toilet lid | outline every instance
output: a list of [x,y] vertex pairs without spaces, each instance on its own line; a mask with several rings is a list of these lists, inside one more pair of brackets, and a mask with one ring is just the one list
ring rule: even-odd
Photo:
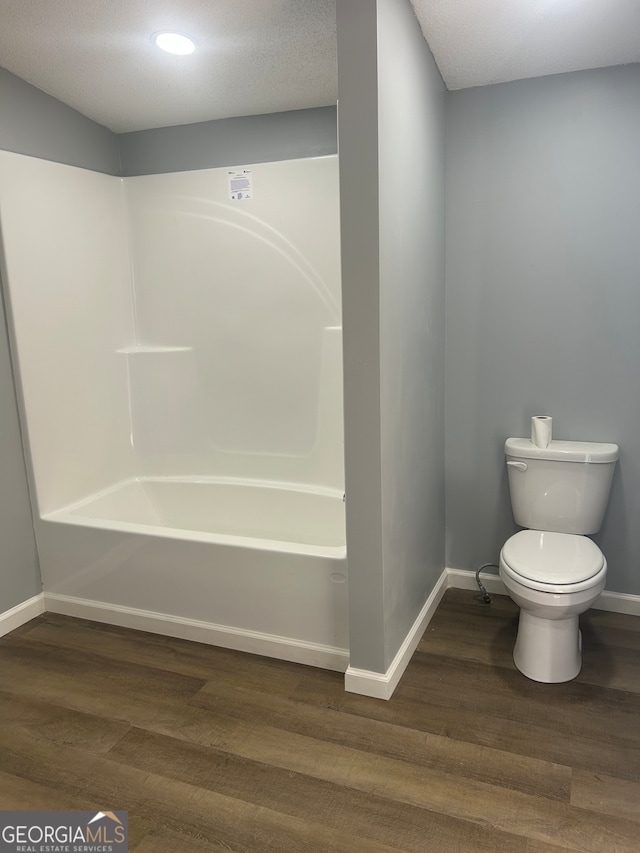
[[524,530],[511,537],[503,546],[502,557],[512,571],[532,581],[557,585],[577,584],[594,576],[604,567],[604,557],[597,545],[586,537],[579,535],[530,530]]

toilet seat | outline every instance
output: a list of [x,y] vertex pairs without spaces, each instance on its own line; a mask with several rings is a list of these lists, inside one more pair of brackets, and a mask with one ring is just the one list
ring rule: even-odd
[[606,560],[597,545],[585,536],[536,530],[522,530],[506,541],[501,553],[501,569],[510,578],[528,588],[557,594],[578,592],[591,587],[599,581],[607,568]]

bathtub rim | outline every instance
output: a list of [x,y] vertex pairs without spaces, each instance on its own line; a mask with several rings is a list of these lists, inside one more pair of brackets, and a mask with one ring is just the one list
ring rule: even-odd
[[339,560],[346,559],[346,544],[334,546],[290,542],[286,540],[267,539],[201,531],[110,519],[104,519],[75,513],[97,500],[132,484],[159,483],[229,485],[311,494],[344,501],[344,491],[336,488],[306,484],[224,476],[196,475],[179,476],[175,475],[140,475],[125,479],[57,509],[40,514],[40,519],[45,522],[149,536],[256,550],[307,555]]

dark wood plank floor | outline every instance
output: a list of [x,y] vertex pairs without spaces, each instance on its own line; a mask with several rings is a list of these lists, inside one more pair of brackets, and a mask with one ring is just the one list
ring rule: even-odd
[[582,620],[585,666],[576,681],[560,685],[535,685],[516,672],[511,657],[518,611],[509,599],[497,596],[489,607],[469,591],[448,591],[390,702],[344,693],[340,674],[46,613],[0,641],[0,808],[121,809],[129,811],[130,849],[142,853],[202,853],[231,850],[240,853],[357,853],[361,851],[435,851],[439,853],[547,853],[571,850],[592,853],[638,853],[640,849],[640,619],[592,610]]

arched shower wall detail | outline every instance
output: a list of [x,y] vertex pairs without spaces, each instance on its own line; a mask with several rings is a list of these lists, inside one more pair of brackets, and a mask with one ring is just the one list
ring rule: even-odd
[[[338,196],[336,157],[268,164],[254,169],[254,197],[248,202],[227,201],[226,169],[131,178],[126,182],[132,240],[137,337],[141,345],[192,346],[193,354],[177,351],[131,357],[133,435],[146,472],[157,474],[217,474],[319,484],[328,488],[342,489],[342,450],[326,432],[334,422],[342,423],[340,354],[339,227],[337,210],[330,212]],[[183,437],[179,425],[155,453],[152,430],[145,428],[156,420],[144,407],[147,401],[137,389],[157,387],[156,403],[160,411],[172,405],[161,398],[162,381],[153,371],[177,370],[180,409],[188,412]],[[194,389],[191,400],[187,400],[186,388]],[[326,453],[333,440],[330,459]]]

